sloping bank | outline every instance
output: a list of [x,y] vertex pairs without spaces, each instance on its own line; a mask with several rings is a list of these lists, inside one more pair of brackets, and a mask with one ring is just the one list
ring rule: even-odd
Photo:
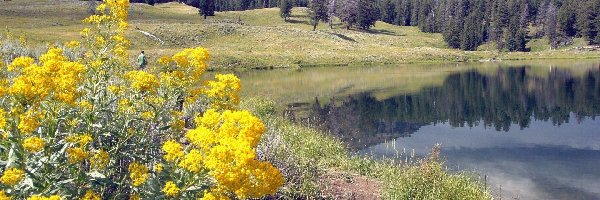
[[[252,98],[242,103],[242,108],[250,110],[262,118],[267,127],[267,131],[258,149],[260,157],[273,163],[285,174],[286,184],[280,191],[278,198],[291,199],[319,199],[323,198],[348,199],[392,199],[492,199],[491,195],[483,183],[478,180],[476,175],[467,173],[452,173],[444,170],[443,164],[436,159],[439,154],[439,148],[434,148],[428,157],[411,164],[399,164],[390,160],[377,160],[353,155],[347,150],[342,142],[319,131],[297,124],[292,123],[276,115],[276,105],[270,100]],[[340,184],[348,188],[339,188]],[[367,191],[358,188],[368,188]]]

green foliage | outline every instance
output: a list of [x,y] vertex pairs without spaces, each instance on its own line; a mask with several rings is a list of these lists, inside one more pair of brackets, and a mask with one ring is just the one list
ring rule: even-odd
[[405,167],[398,175],[399,180],[392,182],[391,187],[397,189],[393,193],[389,194],[390,198],[395,199],[423,199],[456,200],[458,199],[471,200],[492,199],[492,197],[483,185],[471,176],[466,174],[451,174],[445,171],[442,164],[437,161],[439,154],[439,145],[432,150],[432,152],[429,157],[421,161],[417,164],[413,166]]
[[358,3],[358,7],[357,24],[361,29],[366,30],[370,29],[380,17],[380,13],[375,0],[359,0]]
[[280,7],[280,15],[283,19],[284,17],[284,21],[287,21],[288,17],[290,17],[292,8],[293,8],[293,3],[290,1],[292,0],[280,0],[279,9]]
[[319,21],[323,21],[326,22],[329,18],[328,14],[327,13],[328,9],[327,8],[327,0],[311,0],[309,4],[309,16],[311,21],[310,22],[313,27],[313,31],[316,30]]

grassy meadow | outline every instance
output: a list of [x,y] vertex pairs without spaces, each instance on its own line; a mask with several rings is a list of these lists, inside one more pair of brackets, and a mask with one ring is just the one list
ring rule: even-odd
[[[316,31],[312,31],[306,8],[293,8],[291,18],[286,22],[280,17],[278,8],[272,8],[243,11],[217,12],[215,16],[204,20],[198,13],[197,9],[179,3],[167,3],[154,6],[142,4],[131,4],[129,18],[130,28],[127,34],[134,44],[130,51],[132,61],[139,50],[145,50],[151,62],[161,55],[170,54],[185,48],[203,46],[212,52],[211,68],[271,68],[325,65],[363,65],[409,63],[454,62],[489,60],[553,59],[562,58],[596,58],[600,56],[595,52],[572,49],[578,44],[552,51],[543,39],[530,41],[531,52],[506,53],[493,50],[493,44],[483,44],[479,51],[469,52],[448,48],[440,34],[423,33],[416,27],[395,26],[378,21],[371,31],[347,30],[343,24],[336,20],[331,28],[325,23],[320,23]],[[5,30],[0,35],[26,36],[30,45],[42,45],[56,41],[61,42],[77,39],[82,26],[80,20],[89,15],[94,3],[82,1],[56,1],[21,0],[0,2],[0,22]]]

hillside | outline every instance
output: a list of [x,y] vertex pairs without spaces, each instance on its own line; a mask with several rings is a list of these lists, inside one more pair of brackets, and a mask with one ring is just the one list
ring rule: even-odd
[[[425,62],[448,62],[497,59],[568,58],[583,58],[598,57],[597,52],[581,51],[568,47],[558,50],[550,51],[540,46],[540,52],[518,53],[499,53],[495,51],[484,51],[468,52],[448,48],[441,35],[421,32],[417,27],[397,26],[378,21],[371,31],[348,30],[338,21],[331,30],[325,23],[321,23],[315,32],[311,29],[306,8],[294,8],[289,22],[284,22],[277,8],[273,8],[244,11],[216,12],[216,16],[203,20],[195,8],[176,3],[167,3],[154,6],[142,4],[132,4],[130,11],[130,29],[128,34],[133,43],[132,57],[140,50],[146,50],[151,60],[163,55],[175,52],[183,48],[201,46],[208,48],[212,54],[212,66],[219,68],[265,68],[316,65],[381,64]],[[4,25],[5,30],[0,35],[4,35],[8,32],[15,36],[25,35],[31,47],[53,41],[66,41],[77,39],[79,31],[82,27],[80,20],[89,15],[90,3],[78,1],[54,1],[22,0],[0,2],[0,24]],[[161,40],[144,35],[141,31],[154,35]]]

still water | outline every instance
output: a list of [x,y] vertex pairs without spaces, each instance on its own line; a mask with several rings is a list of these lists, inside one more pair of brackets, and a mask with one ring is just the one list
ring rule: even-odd
[[430,65],[407,65],[376,67],[350,67],[310,68],[294,70],[250,71],[239,74],[243,82],[245,96],[266,96],[278,102],[286,116],[295,121],[307,122],[343,140],[357,153],[392,158],[401,150],[415,153],[417,157],[426,155],[433,145],[442,143],[442,156],[449,169],[474,171],[487,177],[488,184],[495,194],[505,198],[534,199],[600,199],[600,61],[531,61],[527,62]]

